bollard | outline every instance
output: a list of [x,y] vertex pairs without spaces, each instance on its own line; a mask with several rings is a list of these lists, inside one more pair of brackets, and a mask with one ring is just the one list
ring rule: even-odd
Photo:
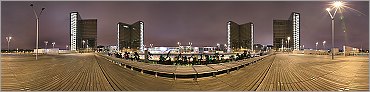
[[141,74],[143,74],[143,69],[141,69]]
[[158,72],[155,72],[155,77],[158,77]]
[[198,74],[197,72],[194,76],[194,80],[197,80],[197,74]]
[[216,77],[215,73],[213,71],[212,75],[213,73],[213,77]]
[[174,78],[174,80],[176,80],[176,76],[173,72]]

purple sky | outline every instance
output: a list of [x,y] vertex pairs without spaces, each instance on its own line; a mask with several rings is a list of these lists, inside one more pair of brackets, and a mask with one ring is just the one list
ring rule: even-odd
[[[219,2],[135,2],[114,1],[106,2],[101,1],[97,2],[89,1],[49,1],[39,2],[1,1],[1,42],[2,49],[6,49],[7,45],[5,37],[10,36],[14,37],[11,41],[11,49],[19,48],[22,49],[30,49],[35,48],[36,32],[36,23],[32,9],[28,4],[34,3],[38,12],[42,7],[46,8],[41,17],[40,25],[40,39],[39,47],[44,48],[45,46],[44,41],[49,41],[48,47],[51,48],[51,42],[56,42],[55,47],[64,49],[69,42],[69,13],[73,11],[79,12],[83,19],[98,19],[98,45],[116,45],[117,22],[122,22],[131,24],[140,20],[144,21],[144,41],[147,46],[152,43],[155,46],[176,46],[178,41],[184,44],[192,42],[194,46],[215,46],[216,43],[225,44],[227,40],[226,22],[230,20],[240,24],[251,22],[255,23],[255,43],[268,44],[272,44],[272,25],[273,19],[288,19],[292,11],[301,13],[301,44],[305,45],[305,48],[315,48],[315,43],[319,42],[319,48],[323,49],[322,42],[327,41],[326,47],[331,48],[331,29],[330,18],[328,14],[325,10],[330,2],[311,1],[299,2],[292,1],[256,2],[249,1],[241,2],[231,2],[227,1]],[[351,46],[360,48],[362,44],[364,49],[368,49],[369,39],[369,1],[354,1],[347,2],[347,6],[355,9],[365,14],[365,16],[352,10],[348,9],[343,13],[346,26],[348,30],[348,41]],[[343,45],[344,39],[343,27],[337,14],[336,19],[335,47],[339,47]]]

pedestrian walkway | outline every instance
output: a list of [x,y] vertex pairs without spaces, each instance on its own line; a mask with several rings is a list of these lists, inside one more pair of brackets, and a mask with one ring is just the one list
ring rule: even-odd
[[[219,74],[215,76],[202,77],[195,80],[186,78],[173,78],[157,76],[140,71],[140,69],[134,69],[108,60],[98,55],[91,53],[85,53],[83,54],[44,55],[39,57],[38,61],[34,61],[34,56],[30,55],[2,55],[1,60],[1,90],[4,91],[119,91],[123,90],[142,91],[179,91],[183,90],[192,91],[208,91],[212,90],[219,91],[368,91],[368,57],[359,57],[353,56],[345,57],[337,56],[335,60],[330,60],[330,56],[305,55],[289,54],[280,54],[272,55],[252,64],[242,67],[228,73]],[[198,72],[210,71],[212,72],[219,67],[208,65],[206,66],[193,66],[193,71]],[[175,72],[189,69],[183,67],[175,70]],[[220,65],[224,67],[229,67],[229,65]]]

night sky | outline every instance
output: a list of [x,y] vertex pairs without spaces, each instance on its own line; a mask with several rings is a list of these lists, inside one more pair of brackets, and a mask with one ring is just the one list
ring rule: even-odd
[[[255,2],[257,1],[233,2],[226,1],[220,2],[157,2],[142,2],[114,1],[107,2],[99,1],[46,1],[42,2],[6,1],[1,1],[1,43],[2,49],[6,49],[7,45],[5,37],[12,36],[11,45],[11,49],[19,48],[20,49],[31,49],[35,48],[36,36],[36,23],[34,13],[29,5],[33,3],[39,12],[43,6],[46,8],[41,16],[40,23],[40,34],[39,47],[44,48],[45,46],[44,41],[49,41],[48,48],[52,47],[51,42],[56,42],[55,48],[65,49],[69,42],[69,13],[73,11],[78,11],[83,19],[98,19],[98,41],[98,45],[116,45],[117,33],[117,23],[120,22],[131,24],[140,20],[144,22],[144,45],[154,44],[154,46],[177,46],[178,41],[185,45],[192,41],[193,46],[216,46],[216,43],[225,44],[227,41],[227,29],[226,22],[231,20],[239,24],[243,24],[249,22],[253,22],[255,26],[255,43],[267,44],[272,45],[272,24],[274,19],[278,19],[287,20],[292,12],[299,12],[301,15],[301,45],[305,45],[305,48],[315,48],[315,43],[319,42],[319,48],[323,49],[322,42],[326,41],[326,48],[331,48],[331,24],[330,17],[325,10],[329,6],[330,2],[312,1],[299,2],[291,1],[275,1]],[[347,6],[357,10],[365,14],[365,15],[347,8],[343,14],[346,27],[348,31],[348,41],[351,46],[368,49],[369,45],[369,1],[353,1],[347,2]],[[343,27],[339,19],[339,13],[334,20],[336,20],[335,47],[341,47],[344,43],[344,38]]]

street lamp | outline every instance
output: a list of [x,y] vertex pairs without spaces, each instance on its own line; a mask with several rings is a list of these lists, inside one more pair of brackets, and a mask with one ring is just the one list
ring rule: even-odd
[[151,49],[153,45],[154,44],[150,44]]
[[85,44],[84,46],[85,42],[85,40],[81,41],[83,42],[83,47],[81,48],[85,48]]
[[181,43],[179,42],[177,42],[177,43],[179,47],[179,53],[181,53],[181,47],[180,49],[181,45],[180,47]]
[[282,51],[284,51],[284,40],[282,38],[282,42],[281,40],[282,43],[281,48],[282,46]]
[[[332,32],[332,47],[333,49],[334,47],[334,18],[337,11],[337,10],[343,6],[343,2],[339,1],[334,1],[333,5],[332,3],[333,8],[335,8],[335,10],[333,14],[331,14],[331,8],[326,8],[326,10],[329,14],[331,19],[331,24],[332,28],[331,26]],[[334,53],[332,48],[331,55],[333,60],[334,58]]]
[[323,48],[325,51],[325,45],[326,41],[323,41]]
[[47,48],[48,41],[44,41],[45,45],[45,51]]
[[224,48],[222,49],[226,50],[225,52],[227,52],[227,45],[228,44],[224,44]]
[[290,43],[289,45],[290,37],[287,37],[288,42],[287,44],[288,46],[287,47],[290,51],[290,45],[289,47]]
[[288,41],[285,41],[286,45],[286,50],[290,49],[288,47]]
[[68,45],[66,45],[66,50],[68,50]]
[[317,43],[316,41],[316,51],[317,49],[318,41]]
[[36,20],[36,28],[37,32],[36,35],[37,33],[36,40],[36,61],[38,58],[37,59],[38,53],[38,47],[39,33],[39,15],[40,17],[42,13],[44,9],[45,11],[45,8],[42,8],[38,16],[33,6],[33,4],[30,4],[31,8],[32,7]]
[[53,47],[54,49],[55,43],[55,42],[52,42]]
[[8,52],[10,52],[10,47],[9,49],[10,40],[12,39],[11,35],[10,37],[6,37],[6,39],[8,43]]
[[215,44],[217,45],[217,50],[221,49],[220,48],[220,44],[219,43]]
[[[82,49],[83,47],[83,50],[85,50],[85,46],[84,43],[85,45],[85,40],[82,40],[83,44]],[[84,51],[83,51],[83,52],[84,52]]]

